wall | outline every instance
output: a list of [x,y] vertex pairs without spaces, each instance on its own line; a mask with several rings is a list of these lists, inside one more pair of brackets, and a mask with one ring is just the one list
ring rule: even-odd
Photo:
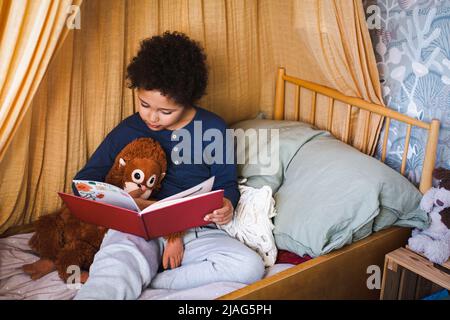
[[[440,166],[450,168],[450,0],[365,0],[364,4],[377,61],[383,93],[383,99],[387,106],[395,110],[421,120],[428,121],[434,118],[441,120],[441,129],[437,154],[436,168]],[[426,137],[422,129],[413,129],[408,155],[407,167],[408,177],[413,182],[419,182],[423,159]],[[386,164],[398,169],[401,165],[401,157],[405,142],[406,127],[394,122],[390,129],[387,158]],[[380,138],[377,155],[380,156],[382,140]],[[376,20],[379,11],[381,19]]]

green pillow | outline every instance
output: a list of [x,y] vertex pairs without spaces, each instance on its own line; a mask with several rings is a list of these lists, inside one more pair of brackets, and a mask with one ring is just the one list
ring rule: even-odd
[[[235,130],[235,135],[238,131],[235,129],[242,129],[241,133],[245,133],[249,136],[253,131],[258,138],[257,141],[245,139],[241,136],[237,138],[238,175],[247,178],[247,185],[256,188],[260,188],[266,185],[270,187],[274,194],[281,185],[290,162],[302,145],[317,136],[326,135],[330,134],[325,131],[313,129],[311,125],[295,121],[281,121],[254,119],[239,122],[229,127]],[[245,161],[239,161],[239,156],[243,153]],[[267,145],[267,150],[261,147]]]
[[423,228],[428,225],[428,215],[419,208],[421,194],[406,178],[376,159],[364,154],[329,135],[319,135],[302,145],[291,161],[285,172],[285,179],[275,196],[277,215],[274,222],[275,226],[274,233],[277,247],[301,255],[319,256],[363,238],[375,231],[394,225]]

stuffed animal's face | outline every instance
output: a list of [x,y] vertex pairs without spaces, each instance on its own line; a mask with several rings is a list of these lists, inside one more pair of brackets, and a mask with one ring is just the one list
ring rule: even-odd
[[165,175],[165,173],[157,162],[153,160],[145,158],[143,159],[137,158],[127,161],[121,158],[118,164],[124,169],[123,174],[122,188],[128,193],[135,190],[140,189],[144,192],[143,193],[140,198],[145,199],[149,198],[153,190],[159,188],[161,182]]

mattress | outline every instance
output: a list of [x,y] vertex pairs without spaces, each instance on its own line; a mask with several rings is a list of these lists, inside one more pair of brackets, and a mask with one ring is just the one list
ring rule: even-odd
[[[48,274],[40,279],[36,281],[31,280],[29,276],[22,271],[21,267],[25,264],[31,263],[39,259],[28,245],[28,241],[31,237],[33,233],[22,234],[0,239],[0,300],[16,300],[21,299],[38,300],[42,299],[57,300],[68,300],[73,298],[77,294],[77,289],[68,287],[59,277],[56,271]],[[218,282],[195,288],[180,290],[154,289],[148,289],[144,290],[138,300],[208,300],[217,298],[245,286],[245,284],[236,282]],[[269,268],[266,268],[265,277],[271,276],[294,265],[284,264],[276,264]]]

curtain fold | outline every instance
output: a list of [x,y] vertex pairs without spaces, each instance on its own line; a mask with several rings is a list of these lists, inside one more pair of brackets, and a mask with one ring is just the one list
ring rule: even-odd
[[[108,132],[123,119],[137,111],[134,93],[125,84],[125,68],[135,54],[142,39],[168,30],[184,32],[203,45],[207,53],[210,72],[207,94],[198,104],[220,115],[228,124],[253,117],[261,111],[271,118],[274,99],[275,75],[278,66],[285,66],[288,73],[335,88],[347,94],[363,97],[379,104],[379,89],[374,58],[367,32],[359,1],[303,0],[246,0],[143,0],[123,1],[84,0],[81,10],[81,29],[70,33],[52,62],[12,143],[0,165],[0,233],[13,226],[28,223],[58,208],[61,204],[56,191],[70,192],[71,179],[85,163]],[[335,67],[328,59],[339,61],[340,65]],[[373,121],[371,133],[376,131],[377,122]],[[337,121],[335,131],[344,124]],[[26,172],[24,176],[17,176],[18,172]],[[326,47],[320,46],[326,40]]]
[[[268,19],[261,28],[267,36],[263,46],[264,50],[274,51],[273,62],[269,65],[262,64],[268,67],[264,72],[268,74],[273,72],[273,65],[285,66],[288,74],[333,88],[347,95],[362,98],[371,102],[383,105],[381,90],[376,63],[369,32],[367,28],[361,0],[336,1],[326,0],[295,0],[278,3],[265,2],[262,9]],[[368,113],[354,110],[352,116],[351,142],[360,150],[368,149],[372,155],[378,137],[382,119],[372,115],[370,122],[369,140],[367,144],[363,141],[364,125]],[[339,137],[343,136],[345,124],[346,106],[336,101],[332,133]],[[325,98],[318,96],[317,125],[322,128],[326,127],[326,121],[328,102]],[[300,119],[309,119],[312,94],[302,91],[301,98]],[[293,119],[294,86],[288,86],[286,94],[286,119]],[[266,108],[267,113],[271,110]]]
[[0,15],[1,19],[0,28],[0,153],[0,160],[4,157],[6,150],[18,128],[27,110],[51,59],[58,42],[63,40],[67,33],[64,27],[70,12],[70,6],[75,2],[71,0],[52,1],[48,0],[10,0],[0,3]]

